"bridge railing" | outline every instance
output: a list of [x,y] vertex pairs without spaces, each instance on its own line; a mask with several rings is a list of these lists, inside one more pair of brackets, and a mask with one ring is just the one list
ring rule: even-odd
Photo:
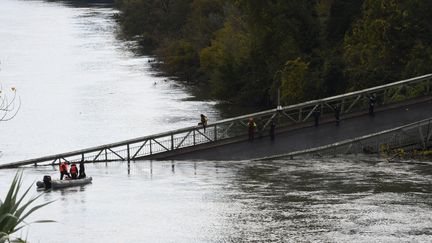
[[176,151],[189,147],[216,142],[222,140],[246,137],[248,132],[248,119],[253,117],[258,126],[258,135],[266,134],[273,120],[279,128],[311,123],[314,119],[314,112],[319,110],[321,119],[332,119],[335,113],[335,108],[339,106],[341,117],[357,112],[363,112],[368,109],[369,97],[373,95],[376,100],[376,106],[388,105],[411,99],[430,95],[430,86],[432,78],[432,73],[421,76],[362,90],[322,99],[314,100],[302,103],[245,115],[210,123],[205,129],[201,126],[194,126],[152,135],[80,150],[7,164],[1,164],[0,168],[13,167],[43,163],[57,163],[61,160],[73,162],[83,160],[87,162],[96,162],[140,159],[160,153]]
[[291,159],[298,157],[312,156],[313,157],[323,157],[343,155],[372,154],[387,155],[392,154],[395,149],[406,149],[412,152],[417,149],[423,150],[429,148],[432,144],[432,118],[424,120],[395,128],[355,138],[342,141],[336,143],[314,148],[306,148],[303,150],[256,159],[257,160]]

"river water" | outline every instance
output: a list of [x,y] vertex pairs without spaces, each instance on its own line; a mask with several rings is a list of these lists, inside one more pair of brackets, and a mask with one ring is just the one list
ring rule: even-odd
[[[31,225],[18,234],[32,242],[432,242],[432,166],[430,162],[402,161],[390,163],[383,159],[367,157],[334,158],[264,161],[145,161],[132,163],[129,169],[126,163],[120,162],[87,165],[87,174],[94,178],[93,184],[44,193],[37,203],[55,201],[34,214],[29,220],[50,219],[57,223]],[[220,118],[219,112],[214,108],[215,102],[193,101],[185,88],[167,78],[157,77],[148,64],[149,58],[133,54],[134,43],[117,40],[116,35],[115,10],[105,6],[73,6],[60,2],[0,0],[0,79],[4,87],[17,86],[23,107],[12,121],[0,123],[0,148],[2,152],[1,163],[112,142],[196,124],[200,113],[208,114],[211,120]],[[45,175],[58,176],[55,167],[24,168],[24,187],[31,186]],[[4,197],[16,169],[0,170],[0,199]],[[36,189],[30,193],[37,196]]]
[[186,89],[168,78],[156,77],[148,62],[150,58],[136,55],[131,51],[135,43],[121,41],[116,38],[117,28],[113,16],[117,12],[110,7],[75,7],[59,2],[0,0],[0,78],[4,89],[15,86],[21,99],[21,108],[18,114],[13,120],[0,123],[0,149],[3,155],[0,162],[9,162],[110,143],[197,124],[201,113],[207,114],[211,121],[220,117],[214,108],[215,102],[192,101]]

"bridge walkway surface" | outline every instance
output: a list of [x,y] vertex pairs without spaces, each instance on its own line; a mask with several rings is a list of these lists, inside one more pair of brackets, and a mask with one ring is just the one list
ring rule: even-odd
[[432,117],[432,102],[429,98],[420,103],[409,103],[395,107],[377,111],[373,117],[365,113],[361,115],[346,119],[341,121],[338,127],[335,122],[331,120],[319,125],[318,127],[311,126],[295,129],[277,134],[275,140],[271,141],[268,135],[260,138],[256,138],[253,142],[247,141],[243,141],[224,145],[207,149],[194,151],[187,153],[173,156],[163,159],[182,160],[246,160],[287,153],[326,145],[341,141],[374,133],[415,122]]

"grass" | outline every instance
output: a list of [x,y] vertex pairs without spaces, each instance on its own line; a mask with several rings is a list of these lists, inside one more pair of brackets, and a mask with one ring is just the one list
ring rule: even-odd
[[15,233],[24,227],[32,223],[42,223],[55,222],[51,220],[40,220],[29,223],[25,221],[27,217],[33,213],[37,210],[53,202],[52,201],[34,206],[31,205],[44,193],[40,193],[40,194],[29,199],[25,199],[31,188],[30,185],[21,196],[18,195],[22,186],[22,172],[17,172],[11,184],[8,192],[4,200],[0,200],[0,243],[5,243],[26,242],[23,240],[18,238],[16,239],[11,239],[11,235]]

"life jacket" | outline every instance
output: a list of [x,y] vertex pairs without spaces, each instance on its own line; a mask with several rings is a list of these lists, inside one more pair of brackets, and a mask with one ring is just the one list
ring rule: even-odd
[[257,125],[256,124],[254,121],[249,121],[249,125],[248,123],[249,128],[256,128]]
[[78,173],[77,168],[76,166],[71,166],[70,173],[73,174],[77,174]]
[[61,162],[63,163],[60,163],[59,168],[60,172],[67,172],[67,166],[65,162]]

